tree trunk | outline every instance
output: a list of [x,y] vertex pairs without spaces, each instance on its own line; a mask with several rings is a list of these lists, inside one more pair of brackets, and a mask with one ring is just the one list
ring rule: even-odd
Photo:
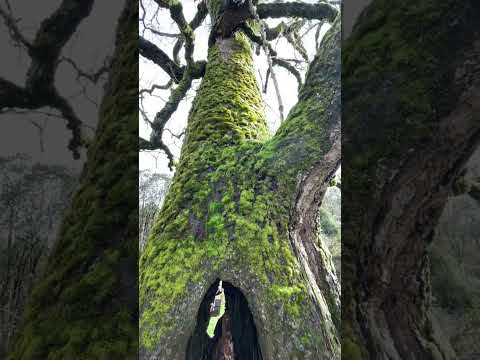
[[136,359],[138,350],[137,271],[138,237],[137,208],[138,202],[137,171],[138,105],[137,99],[138,67],[137,34],[138,30],[138,3],[129,0],[118,24],[116,47],[109,81],[101,107],[96,137],[90,148],[79,188],[63,222],[59,238],[49,259],[44,278],[34,288],[15,346],[8,359],[97,359],[101,358]]
[[478,63],[480,55],[479,5],[476,1],[450,2],[413,1],[375,1],[362,16],[344,48],[343,66],[344,141],[343,145],[344,161],[342,185],[342,266],[343,348],[348,359],[448,359],[456,356],[439,341],[431,322],[429,264],[427,247],[454,180],[479,143],[480,125],[478,114],[480,100]]
[[[246,298],[245,306],[232,307],[229,314],[233,328],[244,326],[238,323],[251,317],[254,325],[246,326],[248,341],[233,331],[233,346],[236,358],[243,359],[238,354],[258,345],[258,351],[248,359],[334,359],[340,356],[338,331],[339,305],[339,288],[328,251],[322,252],[316,242],[315,215],[327,185],[339,164],[340,114],[340,22],[338,18],[311,66],[297,105],[274,137],[269,139],[263,111],[263,104],[254,73],[250,43],[242,33],[219,31],[209,50],[206,72],[189,115],[186,137],[178,167],[164,205],[153,227],[140,263],[140,359],[214,359],[208,352],[212,345],[206,334],[208,317],[207,308],[213,296],[209,290],[219,279],[231,285],[231,299]],[[231,301],[227,295],[227,311]]]

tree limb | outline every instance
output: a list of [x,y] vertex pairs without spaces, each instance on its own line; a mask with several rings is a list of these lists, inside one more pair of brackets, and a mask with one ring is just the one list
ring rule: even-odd
[[164,85],[153,84],[149,89],[141,89],[139,93],[141,95],[143,95],[145,93],[152,95],[153,92],[158,89],[159,90],[165,90],[169,89],[172,85],[173,81],[171,80]]
[[142,151],[150,151],[161,150],[164,152],[168,159],[168,166],[171,171],[174,171],[174,157],[172,153],[166,144],[162,141],[158,141],[155,145],[151,143],[151,142],[140,137],[139,138],[139,150]]
[[[141,37],[139,37],[139,47],[140,55],[160,66],[171,78],[171,79],[177,83],[181,81],[185,72],[186,68],[185,66],[180,66],[173,61],[160,49],[156,45]],[[206,61],[199,61],[190,64],[191,73],[190,75],[194,79],[202,78],[205,72]]]
[[168,167],[173,171],[174,163],[174,157],[170,150],[163,141],[162,137],[165,130],[165,126],[172,115],[177,109],[180,102],[186,95],[191,86],[194,77],[193,77],[189,67],[187,69],[177,87],[171,91],[169,98],[164,106],[156,115],[153,121],[149,121],[144,113],[141,113],[150,124],[152,130],[149,141],[140,141],[140,150],[161,150],[166,154],[169,161]]
[[[191,33],[185,34],[182,33],[184,36],[178,39],[174,46],[173,52],[173,56],[174,60],[177,64],[180,64],[180,60],[178,56],[180,51],[186,40],[187,36],[192,38],[194,30],[199,27],[206,17],[208,13],[208,10],[205,1],[201,1],[197,7],[197,13],[189,24],[189,28],[191,29]],[[190,50],[193,55],[193,45]],[[188,57],[187,50],[187,46],[185,56]],[[193,38],[191,43],[193,44]],[[188,59],[187,62],[188,64]]]
[[309,4],[301,2],[287,2],[285,3],[262,3],[257,5],[257,12],[260,18],[270,18],[293,17],[300,17],[306,19],[313,19],[333,21],[338,14],[338,10],[330,4],[326,3]]
[[289,232],[290,240],[296,251],[295,255],[306,273],[321,290],[321,297],[329,310],[320,310],[324,320],[332,323],[338,332],[340,325],[340,289],[328,249],[317,238],[317,221],[318,209],[325,193],[340,164],[341,154],[341,88],[340,83],[341,55],[341,25],[339,16],[325,36],[321,46],[309,67],[304,84],[300,90],[298,103],[294,106],[272,139],[264,145],[262,150],[259,154],[268,175],[276,179],[279,192],[290,199],[292,205]]
[[293,75],[294,75],[298,83],[299,88],[299,90],[302,84],[302,78],[300,72],[292,65],[287,61],[273,56],[272,61],[273,65],[276,65],[284,68],[288,71]]
[[179,82],[183,75],[183,69],[172,60],[168,56],[168,55],[154,44],[140,36],[139,39],[139,51],[141,56],[152,61],[163,69],[175,82]]
[[[306,76],[305,82],[299,93],[299,101],[292,109],[272,140],[265,147],[265,152],[273,154],[269,156],[270,170],[276,174],[281,174],[281,178],[290,183],[289,187],[296,187],[298,174],[308,174],[317,163],[339,142],[340,136],[341,117],[340,106],[341,102],[340,71],[341,64],[340,55],[340,20],[337,19],[325,36],[321,46],[310,66]],[[333,160],[328,163],[336,167],[335,155],[339,159],[340,153],[332,154]]]
[[30,94],[26,90],[11,82],[0,77],[0,110],[7,108],[16,108],[14,107],[31,109],[36,107],[33,100],[30,98]]
[[[73,0],[63,0],[61,4],[53,14],[42,22],[33,42],[29,43],[24,39],[19,39],[27,48],[31,60],[31,64],[28,70],[24,89],[4,79],[0,79],[0,94],[2,94],[0,104],[0,111],[9,108],[15,108],[36,109],[42,107],[52,107],[58,109],[67,121],[67,127],[72,131],[72,138],[69,144],[75,158],[79,158],[78,148],[82,145],[81,132],[81,122],[66,99],[61,96],[55,88],[55,76],[60,54],[64,46],[75,32],[83,19],[89,15],[93,6],[94,0],[79,1]],[[20,36],[15,22],[5,21],[16,37]],[[3,10],[2,15],[5,19],[5,11]]]
[[[23,35],[17,25],[17,23],[13,17],[13,16],[10,12],[10,14],[4,9],[0,5],[0,15],[4,20],[5,24],[9,30],[11,34],[13,40],[17,41],[23,45],[28,49],[30,49],[32,45],[31,44]],[[11,13],[10,7],[9,4],[8,7]]]
[[77,73],[77,78],[81,78],[82,77],[88,80],[93,83],[97,83],[101,76],[107,73],[108,73],[110,66],[109,62],[107,60],[96,72],[92,73],[89,73],[83,70],[70,58],[66,57],[62,57],[59,61],[64,61],[68,63],[74,68]]
[[200,2],[197,7],[198,11],[190,23],[187,22],[183,13],[183,7],[181,1],[177,0],[168,1],[162,0],[154,0],[161,8],[169,9],[171,18],[174,20],[184,38],[178,40],[175,46],[176,52],[174,50],[174,60],[176,57],[175,53],[177,54],[183,44],[185,45],[185,59],[187,64],[193,64],[194,38],[194,31],[203,21],[206,17],[207,13],[207,8],[204,1]]
[[161,137],[164,128],[171,116],[177,109],[179,104],[184,97],[191,86],[193,78],[188,74],[182,80],[176,88],[172,90],[169,98],[167,102],[162,109],[162,110],[157,113],[151,125],[152,129],[152,134],[150,139],[151,143],[155,145]]

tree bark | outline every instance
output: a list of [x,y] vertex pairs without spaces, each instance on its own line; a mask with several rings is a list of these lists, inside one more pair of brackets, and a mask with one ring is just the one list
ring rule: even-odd
[[49,259],[44,278],[35,287],[27,307],[24,321],[9,359],[56,359],[103,358],[136,359],[138,347],[137,272],[138,236],[137,210],[138,112],[137,90],[138,78],[138,4],[128,1],[118,25],[115,53],[109,80],[101,106],[98,127],[94,141],[89,149],[87,161],[81,179],[81,183],[63,223],[59,238]]
[[208,289],[219,279],[230,283],[245,296],[254,320],[263,359],[334,359],[340,356],[338,330],[335,323],[338,318],[338,285],[328,251],[322,254],[315,244],[315,222],[311,213],[321,202],[326,185],[339,164],[340,108],[340,22],[338,18],[310,69],[298,103],[275,137],[269,138],[263,111],[263,104],[254,73],[250,45],[243,33],[235,32],[230,38],[219,35],[209,50],[206,72],[190,112],[185,141],[177,170],[163,207],[154,225],[140,261],[140,359],[185,359],[189,339],[196,327],[197,313]]
[[342,296],[343,353],[349,359],[449,359],[455,356],[439,340],[431,322],[429,264],[427,246],[455,179],[462,167],[478,145],[480,137],[478,110],[480,105],[480,73],[476,65],[480,58],[478,17],[480,13],[479,5],[475,1],[455,2],[404,1],[391,3],[375,0],[363,14],[344,48],[343,67],[344,140],[343,144],[344,162],[342,174],[342,275]]

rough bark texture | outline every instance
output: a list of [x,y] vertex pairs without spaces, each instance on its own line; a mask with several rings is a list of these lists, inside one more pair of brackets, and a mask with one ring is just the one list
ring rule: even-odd
[[180,160],[173,182],[140,261],[140,299],[141,359],[185,359],[188,343],[196,327],[197,314],[207,291],[217,279],[228,281],[245,296],[254,320],[263,359],[334,359],[340,356],[338,332],[333,319],[338,318],[338,286],[328,251],[322,255],[314,245],[315,220],[308,211],[320,203],[326,185],[339,164],[340,110],[340,37],[338,20],[328,35],[309,72],[298,103],[275,137],[269,139],[265,122],[261,97],[255,78],[250,45],[243,34],[238,32],[229,38],[218,38],[210,48],[206,73],[193,104]]
[[81,179],[81,183],[63,223],[59,239],[49,260],[44,279],[35,286],[15,348],[8,359],[137,359],[138,344],[137,275],[138,233],[137,207],[138,201],[137,172],[138,103],[137,99],[138,67],[137,35],[138,21],[138,4],[128,1],[118,25],[116,48],[110,79],[101,107],[99,124],[95,139],[89,150],[87,162]]
[[439,342],[431,324],[429,262],[426,248],[452,185],[462,166],[479,144],[480,71],[479,67],[480,47],[479,4],[474,1],[398,1],[390,2],[377,0],[364,12],[344,49],[343,96],[345,129],[343,146],[344,162],[342,184],[342,295],[343,353],[347,359],[447,359],[455,356]]

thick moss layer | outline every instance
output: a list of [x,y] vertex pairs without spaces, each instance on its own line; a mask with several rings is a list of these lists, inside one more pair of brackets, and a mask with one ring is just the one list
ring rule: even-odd
[[221,40],[210,51],[208,68],[190,115],[186,141],[176,176],[170,190],[163,209],[152,231],[140,264],[141,303],[149,302],[141,317],[142,343],[148,347],[156,343],[164,331],[168,330],[175,317],[169,318],[169,312],[179,298],[186,295],[187,285],[198,282],[202,279],[206,268],[218,269],[227,263],[238,262],[265,284],[269,283],[269,278],[275,277],[275,284],[270,287],[272,300],[282,299],[286,307],[294,313],[299,314],[299,305],[290,301],[302,291],[297,266],[288,242],[284,237],[287,232],[288,212],[286,205],[279,203],[271,190],[275,185],[271,179],[258,180],[262,176],[255,167],[258,161],[257,154],[267,134],[262,102],[253,71],[249,45],[241,35],[237,35],[231,46],[227,45],[223,56]]
[[[289,337],[293,347],[290,354],[302,358],[335,351],[330,338],[318,334],[324,331],[309,325],[318,312],[309,292],[307,282],[290,243],[288,226],[294,197],[295,176],[289,178],[291,169],[288,165],[283,168],[288,171],[282,181],[275,173],[267,169],[272,160],[272,146],[268,139],[260,93],[255,80],[250,46],[242,34],[237,33],[233,39],[218,40],[210,49],[206,73],[190,113],[186,139],[177,171],[163,208],[157,219],[140,262],[141,345],[146,353],[163,352],[166,347],[177,346],[174,351],[181,352],[183,343],[173,344],[165,339],[173,339],[184,331],[191,331],[188,317],[191,313],[194,321],[197,310],[188,298],[194,296],[200,301],[204,294],[197,295],[199,286],[208,288],[211,279],[222,278],[222,273],[243,278],[247,299],[261,299],[262,303],[252,304],[256,320],[261,316],[268,318],[271,331]],[[312,143],[311,153],[302,151],[299,158],[310,157],[309,164],[320,150]],[[294,136],[309,132],[315,125],[306,129],[296,131]],[[301,169],[308,168],[306,159]],[[299,121],[302,127],[309,121]],[[292,119],[290,126],[293,133],[294,123]],[[302,118],[298,110],[297,120]]]
[[59,238],[48,264],[45,277],[34,289],[16,345],[9,359],[136,359],[138,355],[138,323],[136,282],[138,245],[137,193],[138,129],[138,103],[137,99],[138,67],[137,45],[138,9],[134,2],[128,2],[119,23],[114,61],[108,87],[101,108],[99,125],[95,139],[91,146],[79,189],[75,195],[70,210],[64,220]]
[[199,145],[206,142],[222,146],[238,144],[246,140],[263,140],[267,138],[268,132],[265,120],[262,98],[260,94],[253,69],[251,54],[251,47],[245,36],[240,33],[236,33],[235,38],[219,40],[217,44],[210,48],[206,73],[193,105],[188,124],[187,137],[182,153],[183,158],[187,157],[189,152],[194,152]]
[[300,90],[298,103],[293,107],[285,121],[271,140],[267,142],[262,150],[262,155],[265,160],[264,166],[269,168],[270,173],[287,182],[286,186],[292,189],[297,186],[298,178],[302,175],[308,173],[309,169],[323,157],[331,148],[334,142],[340,139],[341,95],[340,77],[341,73],[341,16],[338,16],[331,28],[322,40],[322,45],[309,67],[304,84]]
[[[353,162],[348,168],[359,172],[358,177],[351,176],[345,177],[356,181],[344,186],[347,190],[359,192],[367,198],[371,196],[374,183],[370,183],[379,161],[385,166],[393,166],[409,147],[418,147],[436,135],[438,120],[448,112],[456,99],[448,89],[453,77],[451,62],[466,39],[464,27],[471,21],[471,12],[468,5],[451,0],[438,3],[434,1],[399,1],[394,4],[383,0],[373,2],[360,19],[343,51],[343,69],[345,125],[348,129],[349,141],[344,144],[348,161]],[[374,104],[382,104],[382,109],[377,108]]]

